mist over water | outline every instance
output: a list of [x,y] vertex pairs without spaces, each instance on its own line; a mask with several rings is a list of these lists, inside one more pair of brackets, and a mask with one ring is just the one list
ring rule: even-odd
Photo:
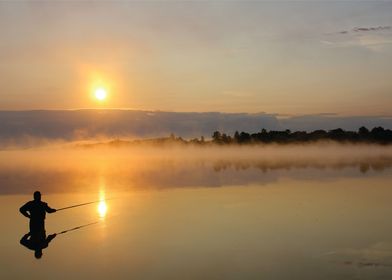
[[[386,213],[391,213],[392,147],[375,145],[347,145],[328,143],[304,145],[224,146],[175,146],[133,145],[121,147],[94,145],[87,148],[73,143],[57,143],[28,149],[0,150],[0,217],[4,222],[3,237],[0,241],[0,263],[10,268],[0,271],[0,278],[63,279],[86,277],[96,279],[203,279],[310,279],[387,279],[392,277],[392,223]],[[52,207],[61,208],[98,201],[48,215],[46,222],[47,234],[60,233],[43,252],[42,260],[35,260],[32,252],[21,246],[18,241],[27,231],[27,222],[18,212],[18,208],[31,198],[32,193],[38,189],[43,193],[43,199]]]
[[3,187],[0,193],[31,193],[37,186],[49,193],[77,191],[85,191],[95,187],[93,182],[104,178],[108,188],[125,190],[162,189],[193,187],[215,187],[239,185],[266,184],[281,177],[311,179],[317,174],[317,179],[332,179],[346,176],[361,177],[387,173],[392,166],[392,147],[372,145],[346,145],[325,143],[308,145],[277,145],[230,147],[190,147],[172,146],[164,148],[151,145],[139,147],[123,147],[117,148],[99,147],[86,149],[71,145],[52,146],[23,150],[1,151],[0,168],[0,183]]

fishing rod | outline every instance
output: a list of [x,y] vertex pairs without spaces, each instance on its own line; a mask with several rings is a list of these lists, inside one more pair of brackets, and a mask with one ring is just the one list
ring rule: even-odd
[[57,235],[64,234],[68,232],[76,230],[89,226],[99,223],[99,221],[97,221],[95,222],[90,223],[83,225],[79,226],[69,229],[62,231],[58,233],[55,234]]
[[69,206],[57,209],[56,210],[56,211],[60,211],[72,208],[83,206],[87,205],[92,204],[98,203],[110,200],[111,200],[115,199],[113,198],[109,199],[106,199],[94,201],[80,204],[74,205]]

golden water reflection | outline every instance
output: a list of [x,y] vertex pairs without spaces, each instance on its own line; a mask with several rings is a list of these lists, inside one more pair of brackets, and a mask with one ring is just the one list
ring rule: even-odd
[[99,202],[97,209],[98,213],[100,218],[104,218],[106,216],[108,208],[106,203],[105,200],[103,200]]

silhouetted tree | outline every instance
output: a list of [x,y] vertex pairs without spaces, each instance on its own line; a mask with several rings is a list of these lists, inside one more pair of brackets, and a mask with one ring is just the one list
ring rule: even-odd
[[240,141],[240,135],[238,131],[235,131],[234,137],[234,141],[237,143],[241,142]]
[[222,136],[220,132],[219,131],[215,131],[212,136],[213,142],[220,144],[222,139]]
[[358,132],[360,136],[368,136],[369,134],[369,130],[365,127],[363,126],[359,128]]
[[241,132],[239,136],[239,143],[249,143],[251,139],[250,134],[245,132]]

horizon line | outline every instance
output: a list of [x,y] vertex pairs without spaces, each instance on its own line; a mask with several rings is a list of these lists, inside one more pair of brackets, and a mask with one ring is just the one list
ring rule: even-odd
[[300,114],[274,113],[269,113],[264,111],[256,112],[239,112],[217,111],[174,111],[170,110],[150,109],[123,108],[74,108],[70,109],[63,108],[65,109],[0,109],[0,112],[39,112],[64,111],[62,112],[71,111],[69,112],[76,111],[127,111],[152,112],[175,113],[182,113],[189,114],[193,113],[197,114],[210,113],[227,114],[238,115],[242,114],[251,115],[261,115],[274,116],[278,118],[288,118],[310,116],[335,117],[360,117],[383,118],[392,118],[392,114],[390,115],[374,114],[376,115],[357,115],[349,114],[347,115],[339,113],[328,112]]

